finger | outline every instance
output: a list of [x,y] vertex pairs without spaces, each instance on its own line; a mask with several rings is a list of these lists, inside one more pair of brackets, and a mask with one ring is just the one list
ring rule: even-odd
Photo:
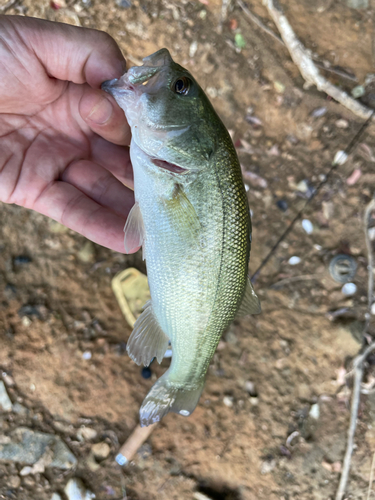
[[111,173],[101,166],[92,162],[81,160],[70,164],[63,174],[61,180],[73,185],[96,202],[104,207],[108,208],[121,217],[126,218],[134,203],[134,193],[113,176]]
[[44,190],[35,203],[32,208],[40,213],[48,216],[75,231],[81,234],[92,241],[106,247],[119,252],[124,253],[124,235],[123,231],[126,217],[122,217],[116,214],[109,209],[102,206],[87,196],[73,185],[61,181],[57,181]]
[[83,94],[79,103],[79,111],[82,118],[91,129],[105,139],[113,143],[120,145],[129,145],[131,136],[130,129],[125,117],[124,113],[111,96],[99,90],[92,89],[85,86]]
[[104,32],[92,29],[84,28],[32,18],[22,18],[15,16],[6,16],[5,22],[9,22],[23,40],[26,46],[32,50],[44,67],[48,75],[58,79],[81,84],[86,82],[98,89],[103,81],[121,76],[126,70],[125,60],[118,46],[111,36]]
[[92,160],[101,165],[110,172],[121,182],[130,189],[134,190],[133,171],[128,148],[112,144],[100,137],[96,135],[91,138],[91,148]]

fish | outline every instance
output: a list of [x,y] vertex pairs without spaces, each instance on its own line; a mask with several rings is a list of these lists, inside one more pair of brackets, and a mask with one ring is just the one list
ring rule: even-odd
[[141,247],[146,264],[151,300],[146,303],[127,343],[127,353],[138,364],[148,366],[155,357],[160,364],[170,342],[172,350],[172,360],[169,368],[156,382],[142,403],[140,410],[140,424],[146,426],[158,422],[170,411],[188,417],[195,409],[202,393],[208,368],[222,334],[235,318],[249,314],[258,314],[262,308],[248,276],[251,240],[251,218],[239,162],[231,137],[206,95],[191,73],[173,61],[168,49],[164,48],[143,59],[143,65],[131,67],[121,78],[103,82],[102,89],[111,94],[124,111],[132,133],[130,155],[133,168],[135,203],[126,221],[124,243],[126,253],[133,252]]

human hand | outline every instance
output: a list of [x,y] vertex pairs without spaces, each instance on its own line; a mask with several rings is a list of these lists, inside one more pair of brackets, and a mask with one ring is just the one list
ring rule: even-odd
[[100,90],[100,84],[105,80],[119,77],[125,70],[125,60],[113,39],[107,33],[36,19],[12,16],[0,16],[0,201],[20,205],[48,216],[85,236],[94,242],[124,253],[123,230],[126,218],[134,202],[132,172],[129,155],[130,131],[123,112],[109,95]]

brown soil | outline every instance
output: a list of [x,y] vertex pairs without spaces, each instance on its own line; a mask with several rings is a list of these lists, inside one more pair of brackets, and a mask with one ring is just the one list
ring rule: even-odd
[[[67,474],[51,469],[42,474],[22,477],[19,488],[9,487],[9,479],[20,471],[21,465],[0,464],[0,499],[49,500],[54,491],[61,492],[69,477],[79,476],[100,500],[192,499],[197,491],[214,500],[334,499],[346,444],[351,382],[344,389],[337,382],[339,368],[346,367],[360,348],[359,323],[363,318],[366,301],[366,255],[362,224],[363,210],[375,191],[375,165],[367,150],[359,147],[349,161],[335,172],[303,214],[315,225],[312,235],[305,234],[299,221],[261,272],[255,285],[264,306],[262,315],[235,322],[225,334],[209,370],[206,386],[196,412],[187,419],[171,414],[164,419],[130,465],[123,470],[113,461],[118,449],[137,423],[139,405],[157,377],[167,368],[169,361],[152,365],[153,376],[147,381],[123,349],[130,333],[111,290],[111,278],[120,270],[132,265],[145,272],[140,255],[125,256],[94,245],[90,263],[78,258],[86,239],[35,213],[13,206],[0,205],[0,366],[16,383],[8,389],[11,398],[28,408],[28,413],[0,415],[0,431],[5,434],[21,425],[60,435],[79,459],[78,469]],[[296,186],[304,179],[315,188],[329,169],[335,153],[346,147],[361,125],[360,120],[314,89],[303,90],[303,81],[285,49],[248,21],[239,7],[230,10],[221,35],[217,30],[222,1],[133,0],[131,8],[121,9],[112,1],[68,1],[68,7],[52,10],[47,0],[23,0],[19,4],[26,14],[108,31],[117,40],[131,66],[164,45],[171,50],[172,56],[194,73],[232,133],[245,170],[264,178],[250,182],[249,199],[253,214],[253,246],[250,269],[253,273],[305,202]],[[301,41],[322,59],[352,72],[362,84],[366,75],[373,72],[370,12],[347,9],[342,2],[318,2],[290,0],[282,4]],[[375,440],[375,396],[362,396],[351,474],[347,498],[366,499]],[[335,253],[350,253],[358,263],[356,295],[346,298],[328,273],[328,263]],[[113,452],[94,473],[87,462],[92,443],[76,439],[77,431],[84,424],[99,432],[95,441],[107,441]],[[351,308],[351,319],[330,321],[326,313],[341,307]],[[274,29],[260,0],[253,0],[249,7]],[[237,52],[234,45],[235,24],[246,40],[246,48]],[[357,83],[326,73],[335,83],[349,90]],[[375,129],[369,127],[360,142],[372,147]],[[357,167],[363,174],[352,187],[346,180]],[[319,403],[319,419],[309,415],[312,405]],[[249,124],[245,117],[250,114],[261,120],[261,125]],[[313,117],[311,111],[326,106],[325,116]],[[291,256],[299,256],[302,262],[294,267],[287,263]],[[188,57],[192,42],[198,43],[194,57]],[[276,206],[281,199],[288,204],[285,213]],[[296,437],[287,445],[287,437],[296,431]],[[82,359],[85,351],[92,353],[91,359]],[[246,382],[255,384],[249,395]]]

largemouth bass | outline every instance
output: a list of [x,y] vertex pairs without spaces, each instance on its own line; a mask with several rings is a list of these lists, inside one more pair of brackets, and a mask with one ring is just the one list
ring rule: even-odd
[[170,368],[159,378],[146,397],[140,409],[140,421],[142,426],[157,422],[170,411],[186,416],[193,412],[201,395],[208,367],[223,332],[236,316],[260,313],[260,304],[248,277],[251,235],[251,219],[239,163],[231,138],[202,89],[190,73],[173,61],[167,49],[162,49],[143,60],[143,66],[130,68],[121,78],[105,82],[102,88],[111,94],[125,113],[132,130],[130,151],[134,174],[135,203],[125,225],[125,251],[130,252],[142,246],[146,264],[151,297],[137,321],[127,344],[127,352],[136,363],[148,365],[155,356],[160,363],[170,341],[173,353]]

